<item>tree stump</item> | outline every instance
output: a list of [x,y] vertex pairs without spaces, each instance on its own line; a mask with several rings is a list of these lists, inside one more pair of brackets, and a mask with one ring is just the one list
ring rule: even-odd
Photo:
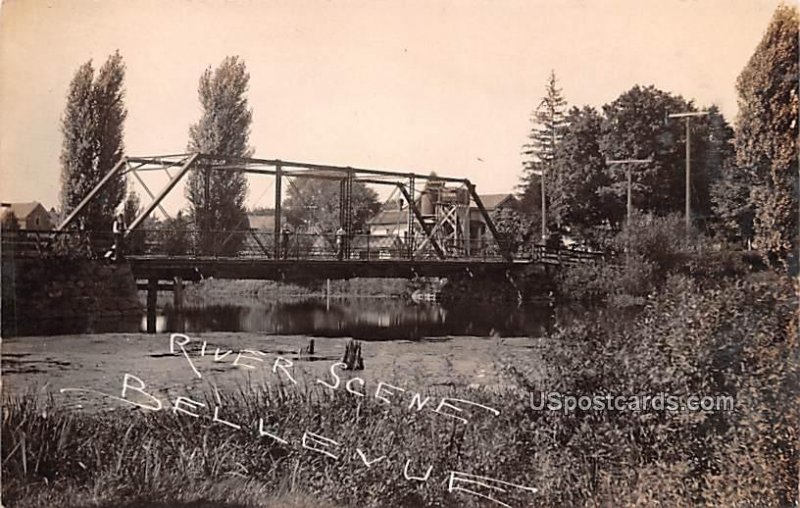
[[315,354],[315,346],[314,339],[309,339],[309,344],[305,347],[301,348],[298,354],[299,357],[309,357]]
[[345,370],[364,370],[364,364],[361,351],[361,342],[350,339],[346,345],[344,355],[341,362],[346,364]]

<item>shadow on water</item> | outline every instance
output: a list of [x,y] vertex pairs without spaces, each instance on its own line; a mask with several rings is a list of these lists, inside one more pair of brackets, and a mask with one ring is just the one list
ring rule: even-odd
[[[381,298],[357,298],[332,300],[329,307],[324,299],[312,299],[296,301],[274,301],[248,305],[209,305],[187,308],[179,312],[169,305],[160,310],[157,322],[157,332],[257,332],[267,334],[305,335],[323,337],[352,337],[364,340],[393,340],[400,339],[417,340],[424,337],[439,337],[451,335],[467,335],[486,336],[495,332],[503,336],[540,336],[551,330],[555,320],[554,308],[546,305],[463,304],[449,307],[433,303],[415,303],[397,299]],[[146,326],[143,318],[141,328]]]

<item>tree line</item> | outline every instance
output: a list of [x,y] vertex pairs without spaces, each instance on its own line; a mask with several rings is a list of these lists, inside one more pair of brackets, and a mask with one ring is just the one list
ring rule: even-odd
[[[520,186],[521,207],[525,219],[518,225],[537,241],[539,235],[529,233],[539,228],[542,237],[555,233],[566,234],[591,245],[621,230],[625,222],[629,170],[632,205],[638,213],[655,216],[683,213],[685,202],[686,128],[681,118],[669,118],[672,113],[708,112],[692,118],[690,136],[691,184],[691,209],[695,228],[722,241],[745,246],[749,241],[772,265],[796,261],[798,234],[798,10],[786,5],[778,7],[762,39],[736,82],[739,112],[733,128],[715,105],[701,109],[694,101],[652,86],[636,85],[599,109],[589,106],[569,108],[553,72],[548,80],[545,95],[533,114],[529,141],[523,148],[524,168]],[[630,166],[612,162],[620,160],[641,161]]]
[[[693,100],[650,86],[636,85],[603,107],[568,107],[554,72],[548,79],[545,96],[533,114],[529,142],[523,147],[524,169],[519,189],[521,213],[502,212],[497,224],[513,247],[541,241],[552,232],[567,234],[587,244],[598,246],[604,237],[622,230],[626,216],[629,170],[631,203],[638,213],[663,216],[683,211],[685,197],[684,180],[686,130],[683,121],[668,116],[680,112],[708,112],[692,120],[690,137],[691,171],[691,207],[695,227],[720,239],[740,245],[750,242],[772,263],[784,264],[796,250],[798,223],[798,164],[797,157],[798,101],[798,13],[796,7],[780,6],[737,82],[739,113],[733,128],[715,105],[701,109]],[[72,210],[123,156],[125,66],[119,52],[114,52],[97,72],[90,61],[79,67],[70,85],[61,130],[63,135],[60,202],[62,213]],[[199,78],[198,95],[203,110],[200,119],[189,128],[187,150],[214,155],[248,158],[255,150],[248,144],[253,113],[246,99],[250,79],[244,61],[231,55],[215,69],[207,68]],[[247,229],[247,181],[243,172],[219,172],[206,165],[190,172],[186,193],[189,209],[161,226],[171,232],[192,227],[195,241],[203,253],[236,253],[245,239],[218,232]],[[287,187],[287,218],[293,227],[335,228],[338,212],[330,181],[304,180]],[[105,192],[88,206],[79,223],[88,231],[107,231],[127,192],[124,176],[111,179]],[[359,182],[354,189],[354,201],[370,212],[357,215],[361,227],[378,208],[376,194]],[[129,222],[138,212],[138,197],[130,190],[123,208]],[[631,167],[608,162],[621,159],[649,160]],[[189,239],[178,237],[178,250]]]

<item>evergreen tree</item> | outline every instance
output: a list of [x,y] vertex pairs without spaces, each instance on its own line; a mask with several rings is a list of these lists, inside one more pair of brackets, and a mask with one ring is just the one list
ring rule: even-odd
[[[96,76],[91,60],[80,67],[73,78],[68,93],[67,104],[61,125],[63,140],[61,155],[61,208],[64,213],[70,213],[80,202],[120,160],[124,151],[123,138],[124,121],[127,114],[124,104],[124,92],[123,87],[125,68],[121,55],[117,52],[108,58]],[[94,233],[109,231],[115,211],[124,198],[125,190],[125,177],[119,176],[109,181],[106,186],[85,209],[80,218],[87,230]]]
[[[532,116],[533,126],[529,135],[529,142],[523,147],[524,165],[523,184],[523,195],[531,195],[534,191],[532,187],[538,184],[542,197],[540,201],[543,216],[542,227],[542,235],[546,235],[544,219],[557,225],[561,224],[564,207],[564,198],[562,190],[563,175],[555,171],[554,163],[557,147],[563,135],[563,130],[566,124],[565,119],[566,101],[557,85],[557,78],[552,70],[546,86],[546,94]],[[549,208],[551,217],[547,217]]]
[[737,81],[739,111],[735,144],[737,164],[748,173],[752,187],[749,200],[754,212],[754,244],[772,264],[783,264],[798,249],[798,143],[798,57],[799,18],[797,8],[784,5],[778,7],[766,32]]
[[[249,85],[249,76],[244,62],[235,56],[225,58],[217,70],[207,69],[200,78],[198,93],[203,112],[199,121],[190,128],[188,150],[223,157],[249,157],[253,151],[248,145],[252,114],[245,95]],[[193,170],[189,176],[187,188],[187,197],[190,203],[190,212],[198,231],[199,248],[203,254],[236,254],[244,240],[244,235],[232,232],[249,228],[244,203],[248,188],[244,172],[213,170],[210,163]]]

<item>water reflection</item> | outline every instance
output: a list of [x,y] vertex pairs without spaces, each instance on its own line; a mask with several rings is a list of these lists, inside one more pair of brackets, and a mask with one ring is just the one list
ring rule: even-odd
[[[169,305],[162,310],[156,322],[158,332],[258,332],[268,334],[296,334],[326,337],[353,337],[365,340],[415,339],[451,335],[488,335],[495,331],[504,336],[540,336],[551,329],[554,321],[554,310],[546,305],[525,305],[521,306],[502,304],[461,303],[450,308],[429,302],[420,304],[396,299],[355,298],[334,300],[329,303],[322,299],[312,299],[297,301],[272,301],[246,305],[209,305],[177,311]],[[141,330],[145,329],[147,323],[142,319]]]

